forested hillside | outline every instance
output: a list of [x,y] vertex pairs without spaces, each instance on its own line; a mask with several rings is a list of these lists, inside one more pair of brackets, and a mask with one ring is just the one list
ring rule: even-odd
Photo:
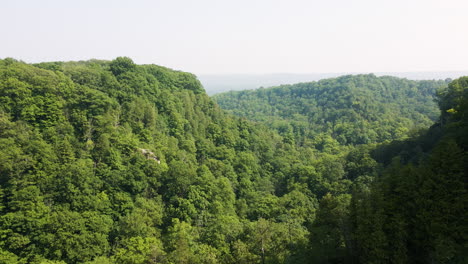
[[307,144],[312,139],[316,147],[320,147],[317,139],[331,136],[333,140],[344,145],[366,144],[398,139],[408,135],[409,130],[429,127],[438,117],[437,107],[434,98],[436,90],[446,86],[446,81],[412,81],[389,76],[380,77],[370,74],[368,75],[352,75],[313,82],[236,92],[232,92],[215,95],[214,99],[221,107],[238,116],[246,117],[252,120],[264,122],[282,134],[296,140],[298,144]]
[[[325,101],[294,101],[293,90],[282,86],[283,94],[262,90],[244,94],[271,93],[270,99],[287,103],[282,110],[259,99],[245,105],[244,110],[258,112],[258,118],[267,122],[254,122],[227,113],[208,97],[194,75],[154,65],[136,65],[130,58],[120,57],[112,61],[52,62],[31,65],[11,59],[0,60],[0,263],[80,263],[95,264],[118,263],[385,263],[465,263],[467,242],[466,206],[468,110],[468,78],[456,79],[447,87],[445,82],[415,82],[387,77],[377,78],[371,75],[343,78],[304,85],[303,96],[320,85],[321,92],[331,92]],[[427,127],[438,120],[436,125],[407,138],[407,131],[423,125]],[[437,96],[442,115],[439,119],[433,103],[435,88],[440,88]],[[267,112],[275,108],[274,116]]]
[[468,180],[468,77],[462,77],[450,83],[448,88],[439,91],[438,102],[441,111],[440,122],[433,126],[426,132],[417,137],[403,141],[398,141],[383,145],[374,150],[373,157],[386,167],[371,186],[356,184],[354,189],[349,212],[349,227],[352,231],[347,246],[355,262],[360,263],[468,263],[468,211],[466,207],[468,200],[467,184]]
[[[347,145],[334,153],[347,153],[343,175],[352,182],[349,194],[328,192],[320,199],[315,221],[310,227],[310,263],[468,263],[468,216],[466,208],[468,201],[467,185],[468,179],[468,121],[467,117],[468,101],[468,77],[463,77],[452,82],[447,86],[443,81],[411,81],[390,77],[376,77],[372,75],[361,75],[343,77],[315,82],[215,95],[214,99],[222,106],[238,116],[244,116],[275,129],[288,141],[299,146],[311,145],[324,152],[330,152],[330,146]],[[426,130],[415,130],[432,124],[437,122]],[[437,102],[440,112],[435,112]],[[322,166],[329,162],[323,161]]]
[[[255,126],[244,120],[224,114],[208,96],[193,75],[153,65],[136,66],[129,58],[118,58],[113,61],[60,62],[30,65],[10,59],[0,60],[0,233],[1,261],[7,263],[258,263],[305,262],[309,237],[308,225],[314,221],[318,198],[306,185],[295,182],[292,176],[309,169],[323,185],[322,192],[341,186],[336,181],[332,187],[329,180],[320,180],[330,165],[316,170],[310,166],[318,162],[312,150],[300,154],[292,144],[283,143],[282,137],[264,128]],[[324,157],[334,162],[338,158]],[[337,177],[343,176],[339,169]]]

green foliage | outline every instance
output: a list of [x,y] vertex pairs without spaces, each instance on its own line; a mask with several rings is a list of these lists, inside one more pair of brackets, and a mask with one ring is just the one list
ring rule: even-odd
[[252,120],[265,122],[285,137],[286,142],[300,144],[312,144],[320,150],[333,151],[337,144],[347,145],[364,144],[399,139],[408,135],[409,130],[430,125],[437,119],[437,110],[434,101],[435,90],[447,86],[444,81],[413,81],[386,76],[378,77],[371,75],[365,75],[345,76],[308,83],[303,83],[246,91],[241,91],[218,94],[213,97],[223,108],[236,115],[248,118]]
[[135,64],[130,58],[126,57],[118,57],[109,64],[110,70],[115,76],[118,76],[124,73],[130,72],[135,70],[136,69],[136,65]]
[[296,159],[298,151],[281,136],[265,128],[226,114],[205,94],[199,82],[193,75],[154,65],[138,66],[128,58],[121,57],[111,61],[60,62],[31,65],[12,60],[0,61],[0,201],[0,245],[2,262],[11,263],[180,263],[231,263],[237,259],[247,261],[260,260],[255,226],[265,220],[273,227],[266,259],[273,264],[304,255],[307,235],[306,225],[313,221],[317,198],[304,186],[295,188],[296,183],[282,180],[292,177],[291,162],[309,165],[313,161],[308,158]]
[[[434,125],[424,134],[400,144],[384,146],[379,151],[380,157],[384,151],[390,152],[394,157],[381,176],[369,189],[358,185],[353,195],[353,200],[351,204],[351,220],[353,228],[354,243],[352,247],[354,258],[363,263],[465,263],[468,259],[466,251],[468,233],[466,223],[467,215],[465,207],[468,201],[466,183],[468,179],[467,160],[466,128],[468,124],[464,115],[457,115],[458,111],[462,112],[468,105],[468,99],[466,76],[450,83],[447,89],[439,91],[439,103],[441,110],[441,124]],[[406,159],[407,153],[415,153],[413,159]],[[456,110],[451,112],[446,109]]]
[[[415,82],[387,77],[359,76],[243,93],[248,98],[259,95],[258,100],[243,107],[267,123],[256,123],[225,113],[205,93],[194,75],[154,65],[136,65],[129,58],[121,57],[111,61],[55,62],[30,65],[10,59],[0,60],[0,263],[308,263],[340,263],[350,261],[365,263],[463,263],[466,259],[466,188],[467,156],[466,79],[456,80],[446,88],[442,82]],[[442,118],[440,123],[410,139],[377,145],[364,143],[404,138],[417,122],[428,126],[433,119],[431,101],[433,91],[438,85]]]
[[329,193],[324,196],[320,203],[320,206],[318,210],[316,220],[313,224],[311,230],[311,237],[312,255],[314,260],[319,263],[332,263],[345,261],[346,251],[350,238],[348,223],[348,207],[350,200],[350,195],[340,195],[335,197]]

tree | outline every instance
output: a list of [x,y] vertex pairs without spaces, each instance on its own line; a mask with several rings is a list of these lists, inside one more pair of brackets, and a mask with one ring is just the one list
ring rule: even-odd
[[118,76],[124,73],[135,70],[136,69],[136,65],[135,64],[130,58],[126,57],[118,57],[115,59],[109,64],[110,70],[115,76]]

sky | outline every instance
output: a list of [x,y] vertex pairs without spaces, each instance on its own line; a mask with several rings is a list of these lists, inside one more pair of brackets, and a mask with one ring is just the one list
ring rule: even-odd
[[468,71],[468,1],[464,0],[232,0],[43,0],[0,0],[0,58],[11,57],[28,62],[86,60],[93,58],[110,60],[120,56],[128,56],[139,64],[156,64],[179,70],[202,74],[246,73],[250,74],[283,73],[373,72],[438,71]]

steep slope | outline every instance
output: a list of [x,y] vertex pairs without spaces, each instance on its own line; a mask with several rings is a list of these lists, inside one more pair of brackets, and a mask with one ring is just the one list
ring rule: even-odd
[[380,177],[370,186],[356,185],[350,207],[350,225],[352,239],[348,245],[350,254],[354,260],[360,263],[386,262],[391,263],[468,263],[468,254],[466,250],[468,243],[468,214],[466,208],[468,201],[468,140],[468,77],[462,77],[450,83],[447,89],[440,90],[438,97],[441,113],[440,122],[418,137],[399,142],[384,145],[374,151],[374,157],[383,164],[388,164]]
[[300,157],[292,146],[285,144],[279,135],[238,118],[227,115],[205,94],[199,82],[193,75],[154,65],[136,65],[127,57],[111,61],[59,62],[30,65],[10,59],[0,60],[0,260],[6,263],[224,263],[261,261],[282,262],[303,257],[308,239],[306,225],[313,221],[316,204],[316,196],[303,186],[283,183],[283,178],[292,173],[291,166],[305,166],[313,162],[307,157]]
[[[349,76],[312,83],[242,92],[234,92],[214,96],[218,102],[233,113],[253,119],[277,129],[284,137],[285,141],[305,146],[311,144],[326,153],[345,154],[342,170],[345,178],[351,180],[349,190],[341,193],[329,190],[321,193],[315,219],[309,227],[310,263],[466,263],[468,259],[466,249],[468,242],[467,210],[468,196],[467,186],[468,178],[468,119],[468,78],[464,77],[453,81],[447,87],[445,82],[426,81],[416,82],[389,77],[378,78],[372,75],[359,76]],[[324,158],[313,167],[327,166],[331,167],[324,175],[331,176],[340,166]],[[432,124],[431,128],[407,135],[409,129],[422,125],[427,126]],[[336,148],[330,138],[349,146]],[[320,193],[314,182],[307,187],[315,193]],[[435,102],[439,104],[440,116],[434,108]],[[342,182],[338,177],[328,183]],[[328,135],[325,145],[321,144]],[[380,144],[362,144],[371,142]]]
[[[398,139],[407,135],[410,130],[429,126],[437,119],[437,109],[434,99],[436,90],[447,86],[445,81],[413,81],[391,77],[378,77],[370,75],[352,75],[323,80],[316,82],[295,84],[249,91],[232,92],[215,95],[213,99],[223,108],[236,115],[263,122],[276,129],[284,136],[289,136],[300,144],[307,144],[310,140],[330,136],[341,144],[363,144]],[[322,142],[313,142],[320,150]]]

